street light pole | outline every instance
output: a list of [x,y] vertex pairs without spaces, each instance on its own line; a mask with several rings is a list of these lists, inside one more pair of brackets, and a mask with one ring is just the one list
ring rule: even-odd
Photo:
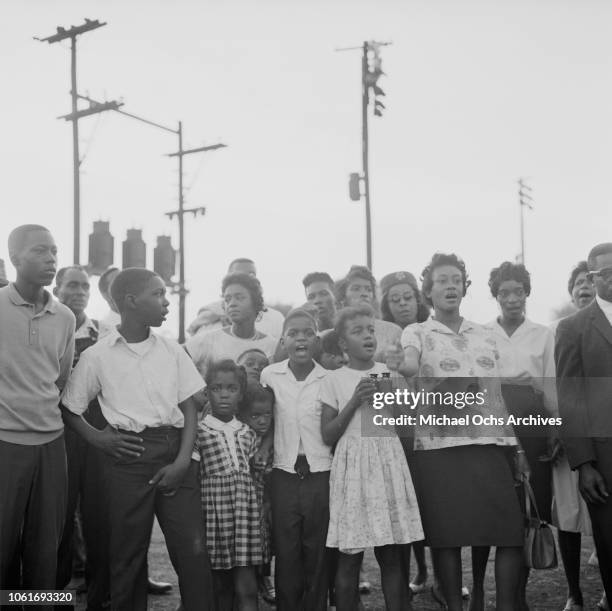
[[519,188],[518,192],[520,212],[520,243],[521,247],[520,256],[520,263],[525,264],[525,247],[524,224],[524,210],[526,206],[531,210],[533,210],[533,199],[531,195],[532,189],[529,185],[527,185],[524,178],[519,178],[518,182]]
[[369,150],[368,125],[369,85],[367,81],[368,67],[368,52],[369,48],[367,42],[363,42],[362,70],[362,172],[364,187],[365,215],[366,223],[366,251],[367,265],[368,269],[372,270],[372,255],[371,222],[370,193],[369,186]]

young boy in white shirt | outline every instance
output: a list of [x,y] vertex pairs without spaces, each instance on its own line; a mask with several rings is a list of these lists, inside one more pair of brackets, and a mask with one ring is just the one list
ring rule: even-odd
[[[178,575],[182,601],[186,611],[212,608],[210,567],[206,550],[198,480],[198,463],[190,461],[196,430],[196,404],[192,396],[203,388],[203,382],[193,363],[177,343],[152,333],[150,327],[158,327],[163,323],[168,310],[165,286],[161,278],[151,271],[139,268],[129,268],[119,273],[112,283],[112,297],[121,315],[121,324],[82,354],[62,397],[66,422],[88,441],[108,454],[106,463],[110,529],[111,607],[117,611],[147,611],[147,552],[155,515],[164,533],[170,558]],[[82,417],[90,401],[97,397],[108,426],[101,431],[90,426]]]
[[305,310],[297,309],[290,312],[285,319],[281,341],[289,356],[286,360],[267,366],[261,374],[261,383],[273,390],[276,398],[274,406],[274,454],[271,489],[274,539],[276,556],[275,584],[278,611],[291,611],[301,608],[316,611],[325,609],[328,585],[327,555],[325,546],[329,516],[329,475],[332,461],[331,448],[324,443],[321,434],[321,419],[318,399],[321,382],[327,373],[313,358],[317,340],[317,327],[314,318]]

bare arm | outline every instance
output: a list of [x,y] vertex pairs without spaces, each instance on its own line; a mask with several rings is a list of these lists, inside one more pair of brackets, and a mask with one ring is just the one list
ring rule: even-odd
[[323,440],[326,444],[331,446],[335,444],[344,433],[359,406],[363,403],[371,400],[374,392],[376,392],[376,386],[373,380],[368,378],[362,378],[356,388],[353,395],[346,405],[342,410],[338,411],[331,406],[324,403],[322,404],[321,423],[321,432]]

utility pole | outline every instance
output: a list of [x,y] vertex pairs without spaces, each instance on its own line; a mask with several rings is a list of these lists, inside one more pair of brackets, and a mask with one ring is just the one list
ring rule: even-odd
[[525,264],[525,248],[524,225],[524,209],[526,207],[533,211],[533,199],[531,195],[532,189],[526,182],[525,178],[520,178],[517,182],[519,186],[518,193],[520,212],[520,237],[521,249],[519,257],[520,257],[520,263]]
[[[178,189],[178,210],[165,213],[171,220],[175,215],[178,219],[179,231],[179,281],[174,290],[179,296],[179,325],[178,340],[180,344],[185,342],[185,304],[188,291],[185,284],[185,256],[184,233],[184,214],[192,213],[194,217],[205,214],[205,207],[200,207],[184,209],[184,183],[183,157],[189,154],[212,151],[228,146],[221,143],[185,150],[183,146],[183,124],[179,120],[177,129],[160,124],[135,114],[117,108],[113,108],[117,113],[173,134],[178,137],[178,151],[167,155],[169,157],[178,157],[178,172],[179,176]],[[93,105],[101,104],[89,97],[80,95],[79,98],[87,101]]]
[[[349,180],[349,189],[350,199],[357,202],[363,197],[365,204],[366,243],[366,259],[368,268],[372,270],[372,241],[370,187],[369,166],[369,142],[368,111],[370,104],[370,91],[374,97],[374,115],[380,117],[385,106],[380,98],[386,94],[378,85],[378,79],[384,74],[379,51],[380,47],[390,45],[390,42],[364,41],[362,46],[336,49],[336,51],[362,50],[362,170],[362,174],[352,173]],[[364,188],[362,195],[359,190],[359,184],[362,180]]]
[[94,30],[106,25],[106,22],[100,22],[96,20],[85,19],[85,23],[78,26],[72,26],[68,29],[58,26],[55,34],[41,39],[34,36],[35,40],[51,44],[70,39],[71,43],[71,113],[57,118],[61,118],[72,122],[73,156],[73,191],[74,241],[73,260],[74,264],[80,264],[80,173],[79,136],[78,122],[80,118],[108,110],[115,110],[121,103],[114,101],[98,103],[95,107],[91,106],[87,109],[79,111],[78,106],[77,71],[77,36]]
[[170,157],[178,157],[179,167],[179,181],[178,210],[172,211],[165,214],[171,219],[176,216],[178,220],[179,232],[179,284],[178,288],[179,300],[179,335],[178,339],[179,343],[184,343],[185,339],[185,303],[187,291],[185,284],[185,258],[184,235],[184,215],[188,213],[193,214],[194,218],[199,215],[205,215],[205,207],[200,207],[185,209],[184,204],[183,175],[183,157],[191,154],[212,151],[228,146],[222,143],[185,150],[183,148],[183,135],[182,122],[179,120],[177,133],[178,135],[178,151],[167,155]]

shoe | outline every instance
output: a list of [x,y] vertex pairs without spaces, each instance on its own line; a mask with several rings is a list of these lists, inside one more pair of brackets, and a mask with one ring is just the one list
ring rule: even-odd
[[599,565],[598,559],[597,552],[594,550],[589,558],[588,563],[589,567],[590,566],[598,567]]
[[597,604],[597,608],[601,611],[610,611],[610,608],[607,599],[606,595],[604,594],[601,599]]
[[464,600],[468,600],[470,597],[470,592],[467,586],[462,586],[461,592],[463,601]]
[[564,608],[563,611],[583,611],[583,606],[584,605],[578,604],[574,601],[573,597],[569,597],[567,600]]
[[165,582],[159,582],[155,581],[149,577],[148,580],[148,593],[152,595],[161,595],[169,593],[172,589],[172,584]]
[[368,595],[371,591],[371,583],[368,581],[363,581],[359,583],[359,593]]
[[276,605],[276,597],[275,588],[272,579],[267,576],[263,576],[259,581],[258,587],[259,593],[265,602],[270,605]]
[[418,584],[413,582],[409,583],[409,588],[412,594],[415,595],[420,594],[427,591],[429,588],[426,581],[425,582]]

